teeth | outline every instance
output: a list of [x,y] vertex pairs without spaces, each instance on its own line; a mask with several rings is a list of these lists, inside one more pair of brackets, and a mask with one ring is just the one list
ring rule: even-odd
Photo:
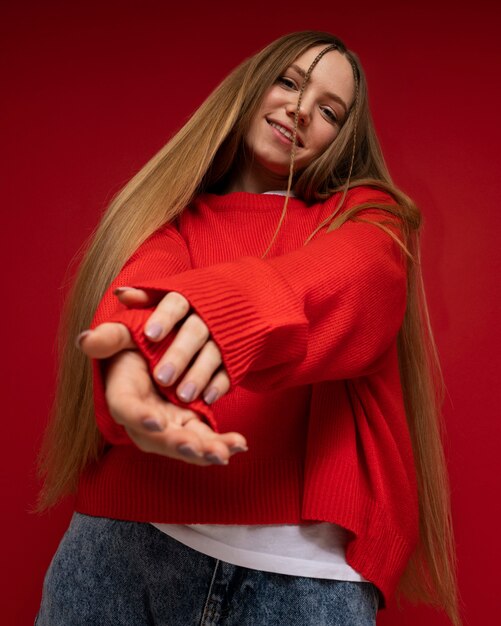
[[[293,138],[293,134],[288,130],[281,126],[273,122],[269,122],[271,126],[278,130],[278,131],[286,137],[287,137],[291,142]],[[297,142],[299,145],[299,140]]]

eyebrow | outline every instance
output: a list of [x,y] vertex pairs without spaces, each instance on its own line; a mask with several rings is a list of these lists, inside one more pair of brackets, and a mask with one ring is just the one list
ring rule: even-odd
[[[340,104],[345,110],[345,115],[348,111],[348,108],[346,104],[340,96],[331,92],[326,92],[326,95],[332,99]],[[304,78],[306,77],[306,71],[299,66],[295,64],[291,64],[290,67],[298,73]]]

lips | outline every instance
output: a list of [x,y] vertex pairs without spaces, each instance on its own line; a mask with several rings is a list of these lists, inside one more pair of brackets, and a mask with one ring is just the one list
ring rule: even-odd
[[[292,142],[293,129],[286,125],[280,122],[266,118],[267,123],[273,126],[286,137]],[[297,132],[296,137],[298,147],[304,147],[303,140]]]

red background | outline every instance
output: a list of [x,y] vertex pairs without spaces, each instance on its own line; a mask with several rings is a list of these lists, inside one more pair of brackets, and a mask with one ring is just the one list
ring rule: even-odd
[[[425,217],[423,260],[431,313],[448,389],[444,410],[448,431],[447,446],[465,623],[473,626],[494,622],[500,614],[497,585],[500,551],[499,516],[499,359],[500,350],[498,276],[500,268],[499,156],[500,132],[498,10],[493,2],[478,1],[466,9],[453,2],[291,2],[254,0],[245,13],[230,1],[169,7],[167,2],[88,2],[3,2],[0,17],[2,56],[1,102],[2,166],[3,296],[6,300],[3,338],[8,352],[3,364],[2,528],[1,623],[18,626],[32,623],[38,605],[44,572],[69,520],[71,502],[42,517],[30,513],[37,487],[33,463],[54,389],[54,342],[66,268],[113,194],[158,150],[233,66],[285,32],[310,28],[332,31],[359,53],[368,75],[373,112],[385,153],[396,182],[419,202]],[[382,626],[446,625],[449,621],[431,609],[406,605],[400,613],[394,604],[377,619]]]

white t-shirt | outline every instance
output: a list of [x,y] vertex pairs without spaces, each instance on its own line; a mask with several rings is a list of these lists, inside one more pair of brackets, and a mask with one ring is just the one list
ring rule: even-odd
[[306,577],[352,581],[362,581],[366,580],[345,561],[345,546],[348,532],[340,526],[323,522],[301,525],[212,525],[200,524],[190,525],[152,524],[158,529],[187,546],[209,556],[232,564],[263,571]]

